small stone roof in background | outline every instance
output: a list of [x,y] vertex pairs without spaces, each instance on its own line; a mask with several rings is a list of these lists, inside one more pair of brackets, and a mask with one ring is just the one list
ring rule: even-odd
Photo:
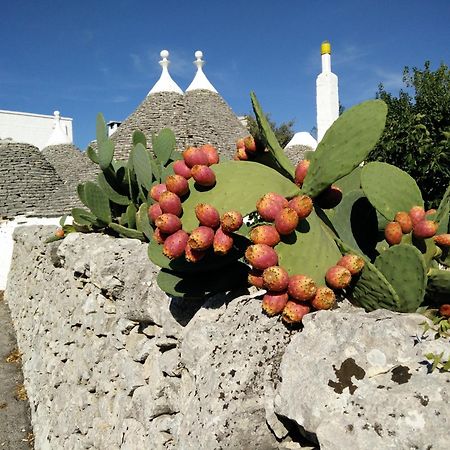
[[72,142],[69,136],[65,132],[61,124],[61,119],[59,111],[54,111],[54,127],[52,133],[49,138],[45,146],[57,145],[62,144],[71,144]]
[[296,132],[293,137],[286,146],[285,148],[287,148],[295,146],[306,146],[310,147],[314,150],[316,149],[318,144],[317,141],[310,133],[306,132]]
[[284,152],[285,150],[285,154],[294,165],[295,166],[301,161],[306,158],[305,157],[305,153],[308,152],[313,152],[314,150],[313,148],[308,146],[302,145],[293,145],[295,146],[285,147]]

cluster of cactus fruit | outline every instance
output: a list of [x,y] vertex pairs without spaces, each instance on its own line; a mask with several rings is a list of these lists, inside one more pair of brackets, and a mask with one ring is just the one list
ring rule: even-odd
[[114,144],[107,138],[103,118],[99,115],[97,129],[97,152],[90,147],[87,154],[101,169],[97,181],[81,184],[78,189],[79,198],[88,209],[75,208],[72,212],[74,225],[63,225],[63,231],[97,231],[149,241],[148,254],[151,261],[161,267],[157,280],[162,290],[176,297],[196,298],[250,284],[265,290],[261,307],[270,317],[279,313],[286,324],[298,323],[310,310],[329,309],[336,304],[336,293],[342,293],[354,303],[369,311],[379,308],[402,312],[416,311],[419,306],[432,302],[438,305],[450,297],[450,272],[442,266],[450,266],[449,240],[450,187],[437,210],[424,212],[421,194],[414,179],[393,165],[377,162],[362,164],[383,132],[387,109],[381,100],[367,101],[344,112],[327,132],[315,151],[295,168],[285,155],[267,121],[254,94],[251,94],[253,107],[264,142],[263,146],[257,144],[251,136],[237,141],[234,161],[219,161],[217,150],[210,145],[186,148],[183,153],[176,151],[175,135],[167,129],[152,137],[152,151],[148,150],[146,139],[140,131],[133,134],[133,149],[127,162],[113,160]]

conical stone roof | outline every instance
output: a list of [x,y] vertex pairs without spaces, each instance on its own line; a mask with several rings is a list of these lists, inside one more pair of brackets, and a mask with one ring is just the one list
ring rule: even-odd
[[292,145],[294,146],[286,147],[284,151],[286,155],[293,164],[296,165],[305,158],[305,153],[314,151],[315,150],[311,147],[304,145]]
[[16,143],[2,143],[0,147],[0,217],[10,218],[20,215],[32,217],[56,217],[69,212],[72,206],[69,201],[70,195],[66,187],[54,168],[45,158],[38,148],[28,144]]

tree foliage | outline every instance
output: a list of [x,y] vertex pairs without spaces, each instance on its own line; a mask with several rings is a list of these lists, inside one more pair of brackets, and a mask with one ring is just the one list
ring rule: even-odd
[[442,63],[436,71],[430,71],[430,62],[426,61],[423,69],[404,67],[403,82],[408,90],[400,90],[398,97],[388,92],[380,84],[376,97],[385,101],[388,106],[388,113],[385,131],[374,149],[369,156],[369,161],[383,161],[397,166],[410,174],[418,183],[428,207],[436,207],[450,182],[450,72],[448,66]]
[[[291,120],[287,122],[284,122],[279,125],[272,121],[269,114],[265,114],[268,121],[276,136],[278,141],[283,148],[287,145],[294,135],[295,134],[293,130],[294,120]],[[258,125],[254,116],[252,115],[248,115],[245,117],[247,124],[247,128],[250,133],[256,140],[264,145],[264,139],[260,132]]]

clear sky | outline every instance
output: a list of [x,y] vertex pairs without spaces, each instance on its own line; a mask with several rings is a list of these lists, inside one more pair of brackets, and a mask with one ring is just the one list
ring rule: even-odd
[[63,116],[73,117],[74,143],[83,150],[95,134],[95,115],[102,111],[107,120],[124,120],[145,97],[160,75],[159,53],[163,48],[170,51],[170,74],[184,91],[195,75],[194,52],[199,49],[204,53],[206,75],[237,115],[251,112],[249,93],[255,91],[265,111],[269,111],[276,122],[295,120],[295,131],[310,131],[315,124],[315,79],[320,70],[320,43],[328,39],[332,46],[332,70],[338,75],[340,101],[347,108],[365,99],[373,98],[380,82],[390,91],[396,93],[402,86],[403,66],[423,67],[424,61],[431,60],[433,70],[442,62],[450,65],[450,0],[308,0],[183,1],[167,0],[79,0],[69,1],[47,0],[2,0],[0,10],[0,109],[50,114],[57,108]]

